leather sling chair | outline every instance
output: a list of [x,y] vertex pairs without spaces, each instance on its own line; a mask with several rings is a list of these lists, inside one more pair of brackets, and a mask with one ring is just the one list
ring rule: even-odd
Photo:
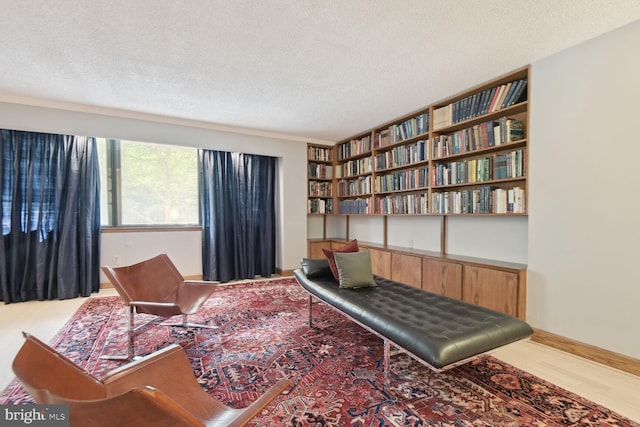
[[153,319],[139,325],[135,326],[135,314],[149,314],[165,318],[177,315],[182,315],[182,322],[163,325],[188,327],[215,328],[217,326],[189,323],[186,316],[196,313],[215,290],[219,282],[205,281],[186,281],[166,254],[162,254],[152,258],[132,265],[114,268],[103,265],[102,270],[113,285],[123,302],[129,307],[128,320],[128,350],[126,355],[103,355],[102,359],[119,360],[130,360],[135,357],[135,336],[151,324],[157,323],[158,319]]
[[79,427],[148,426],[243,426],[285,390],[291,382],[283,378],[268,389],[248,407],[241,409],[231,408],[214,399],[199,385],[185,352],[179,345],[174,344],[107,373],[102,379],[98,379],[72,362],[64,356],[28,333],[23,333],[25,342],[15,357],[11,367],[25,389],[38,404],[69,404],[70,425]]

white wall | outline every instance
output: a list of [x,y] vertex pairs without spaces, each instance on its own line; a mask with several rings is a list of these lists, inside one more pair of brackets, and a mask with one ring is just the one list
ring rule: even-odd
[[452,254],[527,264],[528,221],[526,216],[490,217],[469,217],[453,216],[447,218],[447,252]]
[[[128,265],[142,261],[165,252],[184,276],[195,276],[202,275],[201,236],[201,231],[190,231],[172,231],[168,232],[152,231],[121,233],[101,233],[101,265],[119,266]],[[101,275],[101,283],[108,283],[106,276]]]
[[[201,123],[174,120],[153,116],[115,112],[111,116],[108,112],[98,113],[68,109],[31,106],[18,103],[0,102],[0,127],[4,128],[127,139],[144,142],[164,143],[272,156],[279,158],[277,240],[276,266],[284,270],[297,268],[300,259],[306,252],[306,173],[306,160],[307,148],[304,142],[266,136],[232,133],[205,127]],[[158,235],[143,233],[128,233],[103,236],[101,264],[111,264],[115,255],[120,255],[122,265],[139,261],[142,254],[173,253],[193,254],[200,260],[200,240],[192,233],[179,232]],[[183,261],[175,264],[184,275],[201,274],[201,269],[197,272],[192,271],[197,267],[192,261],[179,256]],[[132,244],[128,247],[123,245],[126,238]]]
[[639,177],[640,141],[638,130],[640,110],[640,21],[543,59],[532,64],[531,93],[531,130],[529,192],[529,229],[527,310],[529,322],[535,327],[632,357],[640,358],[640,267],[640,218]]
[[392,216],[388,218],[387,229],[387,239],[388,245],[413,248],[423,250],[436,251],[440,251],[442,217],[438,216],[409,216],[405,217],[401,216]]
[[[527,236],[528,232],[526,216],[500,217],[452,217],[447,217],[446,248],[448,254],[459,255],[526,264],[527,260]],[[396,246],[432,251],[440,251],[442,216],[389,216],[387,224],[387,245]],[[381,216],[365,216],[351,215],[349,219],[349,238],[371,243],[383,244],[383,220]],[[327,216],[327,237],[342,238],[346,236],[346,216]],[[310,217],[308,224],[308,238],[322,238],[322,217]]]

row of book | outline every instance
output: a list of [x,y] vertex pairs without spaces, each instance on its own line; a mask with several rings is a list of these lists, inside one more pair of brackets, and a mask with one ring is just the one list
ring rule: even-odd
[[374,147],[377,148],[383,147],[425,134],[429,131],[429,113],[428,111],[397,124],[391,125],[389,128],[380,130],[376,135]]
[[370,152],[372,149],[372,140],[371,135],[367,135],[358,139],[354,139],[344,143],[337,146],[337,156],[339,160],[347,159],[353,156]]
[[358,198],[356,199],[352,199],[340,200],[338,203],[338,214],[371,214],[371,207],[370,198]]
[[508,107],[517,103],[527,100],[527,79],[520,79],[490,88],[441,107],[434,110],[434,131],[448,126],[486,114],[495,112]]
[[521,187],[515,187],[508,189],[489,186],[468,190],[445,192],[433,193],[431,203],[432,213],[439,214],[487,214],[526,213],[525,194],[525,189]]
[[308,159],[311,160],[330,162],[333,160],[333,147],[326,148],[314,146],[308,146]]
[[332,190],[333,186],[331,182],[313,181],[309,181],[308,185],[309,189],[309,194],[308,192],[309,197],[332,197]]
[[469,152],[485,148],[497,146],[525,138],[524,122],[513,118],[503,117],[495,121],[488,121],[450,134],[437,136],[432,139],[432,157],[435,159],[447,156]]
[[333,166],[320,163],[308,162],[308,176],[313,179],[333,179]]
[[346,197],[366,194],[370,194],[372,191],[372,181],[371,176],[365,176],[352,180],[343,180],[338,182],[337,185],[338,197]]
[[372,172],[372,157],[366,157],[361,159],[353,160],[349,161],[341,165],[336,167],[336,178],[349,177]]
[[428,160],[428,150],[427,141],[421,140],[414,143],[403,146],[399,146],[385,152],[376,154],[375,159],[375,167],[376,171],[408,165]]
[[320,198],[316,199],[308,199],[308,213],[313,214],[329,214],[333,213],[333,199],[325,199]]
[[376,212],[380,214],[419,214],[428,213],[428,194],[424,193],[419,194],[415,194],[379,197],[376,198]]
[[428,184],[428,167],[424,167],[422,168],[399,171],[394,172],[380,176],[375,176],[374,187],[376,192],[387,192],[426,188]]
[[511,152],[502,154],[496,154],[481,158],[457,162],[451,162],[444,164],[437,164],[433,169],[431,180],[431,186],[444,186],[456,184],[462,184],[483,182],[501,179],[516,178],[525,176],[524,159],[524,150],[516,150]]
[[523,177],[526,173],[525,169],[524,150],[517,150],[504,154],[496,154],[494,158],[494,172],[493,179],[497,180],[502,179],[508,179],[512,178]]

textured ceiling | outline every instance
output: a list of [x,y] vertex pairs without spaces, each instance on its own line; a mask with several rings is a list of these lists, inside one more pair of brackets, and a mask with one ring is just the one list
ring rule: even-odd
[[336,141],[385,122],[640,18],[640,0],[260,0],[0,0],[0,100],[125,115],[135,112],[199,121],[236,128],[246,128],[309,141]]

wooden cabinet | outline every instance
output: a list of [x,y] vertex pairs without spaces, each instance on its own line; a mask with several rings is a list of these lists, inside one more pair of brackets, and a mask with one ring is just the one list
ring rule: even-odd
[[410,285],[420,289],[422,288],[422,258],[419,256],[414,256],[396,252],[392,252],[391,257],[391,280],[392,280]]
[[308,241],[308,257],[313,259],[326,258],[322,250],[323,249],[331,249],[333,244],[329,241]]
[[[370,250],[373,271],[376,275],[413,286],[426,291],[458,299],[489,308],[526,320],[526,265],[468,257],[445,255],[435,252],[396,247],[389,247],[375,243],[359,242],[360,250]],[[309,241],[309,256],[313,258],[324,258],[321,248],[339,249],[346,244],[344,239]]]
[[426,257],[422,259],[422,289],[434,293],[439,294],[462,300],[462,277],[463,273],[462,264],[434,259]]
[[496,310],[525,320],[525,309],[524,302],[525,294],[524,277],[521,278],[518,273],[469,265],[465,265],[464,270],[463,292],[462,294],[463,300],[475,304]]
[[374,249],[369,249],[371,256],[373,273],[378,276],[389,279],[391,278],[391,252],[382,250]]

